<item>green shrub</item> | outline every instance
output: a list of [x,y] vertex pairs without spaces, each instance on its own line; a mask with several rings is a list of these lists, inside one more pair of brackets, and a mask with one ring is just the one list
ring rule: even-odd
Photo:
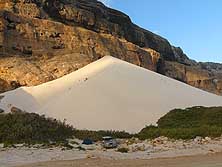
[[188,128],[193,127],[191,128],[203,126],[215,126],[222,127],[222,107],[191,107],[193,108],[188,108],[183,110],[181,109],[176,109],[171,111],[161,118],[159,119],[157,123],[159,128]]
[[193,108],[188,108],[183,110],[181,109],[176,109],[171,111],[164,116],[158,120],[157,125],[159,126],[148,126],[141,130],[137,135],[140,139],[151,139],[163,136],[176,139],[192,139],[196,137],[196,136],[207,137],[220,137],[222,134],[222,107],[191,107]]
[[73,135],[74,128],[71,126],[65,124],[65,122],[61,122],[54,119],[49,118],[45,118],[45,116],[39,116],[38,114],[30,113],[10,113],[8,114],[0,114],[0,143],[12,144],[15,143],[26,143],[33,144],[38,143],[59,142],[64,141],[68,138],[71,138]]
[[86,138],[90,139],[94,141],[97,141],[102,140],[102,137],[107,136],[112,136],[114,138],[130,138],[134,135],[132,135],[126,132],[122,131],[97,131],[81,130],[75,130],[74,132],[74,136],[79,139],[86,139]]
[[118,148],[117,151],[118,152],[124,153],[128,153],[129,151],[129,149],[124,147],[120,147],[122,148]]
[[66,122],[57,121],[56,119],[48,118],[44,116],[40,116],[34,113],[27,113],[23,112],[19,113],[0,114],[0,143],[5,143],[6,147],[14,144],[23,143],[32,144],[43,143],[47,145],[58,145],[63,146],[64,144],[68,146],[66,140],[66,139],[71,138],[74,136],[79,139],[84,139],[88,138],[95,141],[102,140],[102,136],[111,136],[115,138],[129,138],[133,136],[126,132],[112,131],[97,131],[79,130],[75,129],[71,126],[64,123]]

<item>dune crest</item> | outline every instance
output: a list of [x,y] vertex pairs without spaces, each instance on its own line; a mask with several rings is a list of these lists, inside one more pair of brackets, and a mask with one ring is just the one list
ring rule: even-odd
[[137,66],[109,56],[103,58],[59,79],[34,87],[23,87],[13,91],[7,92],[0,96],[4,96],[0,103],[0,108],[9,111],[14,106],[29,112],[35,112],[62,120],[66,120],[76,128],[96,130],[124,130],[130,132],[137,132],[146,125],[155,124],[158,119],[172,109],[177,108],[182,108],[194,106],[222,106],[222,97],[197,89],[185,84]]

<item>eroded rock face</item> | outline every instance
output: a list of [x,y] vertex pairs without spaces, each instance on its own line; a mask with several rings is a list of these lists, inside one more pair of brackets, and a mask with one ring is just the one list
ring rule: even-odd
[[90,63],[92,61],[91,60],[88,56],[84,55],[76,54],[78,55],[72,54],[68,54],[64,55],[52,56],[47,55],[39,57],[32,58],[22,57],[17,57],[13,56],[9,58],[0,59],[0,71],[2,83],[2,85],[4,84],[5,86],[2,86],[2,91],[9,89],[13,89],[20,86],[31,86],[36,85],[50,81],[54,79],[56,79],[72,72]]
[[59,2],[55,0],[49,0],[51,1],[41,2],[41,5],[45,11],[49,16],[57,21],[59,21],[69,25],[78,25],[85,28],[92,30],[96,32],[111,34],[111,35],[126,39],[126,40],[135,44],[141,47],[151,48],[156,51],[160,53],[165,59],[174,60],[174,55],[170,45],[168,41],[160,36],[156,35],[149,31],[143,29],[133,24],[128,16],[121,12],[108,8],[101,3],[94,0],[73,0],[75,1],[67,0],[60,0]]
[[109,55],[116,57],[134,64],[163,74],[207,91],[222,95],[222,65],[211,63],[198,63],[188,58],[183,52],[181,48],[172,46],[167,40],[149,31],[143,29],[132,23],[129,17],[121,12],[108,8],[101,3],[94,0],[2,0],[0,4],[0,92],[14,89],[20,86],[29,86],[36,85],[58,78],[74,71],[104,56]]
[[[16,15],[9,11],[3,11],[1,16],[3,33],[1,37],[2,39],[2,49],[0,61],[0,71],[1,75],[0,78],[4,81],[8,83],[12,90],[16,87],[11,85],[28,86],[37,85],[57,78],[63,76],[76,70],[106,55],[111,55],[137,65],[154,71],[156,70],[156,64],[159,58],[154,56],[159,55],[153,49],[144,49],[123,39],[118,38],[109,34],[98,33],[81,27],[71,26],[48,20],[32,18],[34,16],[27,17],[20,15]],[[6,91],[9,88],[4,86]]]
[[[165,59],[170,60],[175,60],[174,56],[173,51],[169,42],[165,39],[149,31],[143,29],[139,27],[132,23],[129,17],[123,13],[106,7],[102,3],[95,0],[17,0],[12,6],[10,10],[24,17],[38,18],[43,19],[51,19],[58,22],[61,22],[67,25],[74,26],[80,26],[95,32],[110,34],[117,37],[126,39],[128,41],[141,47],[146,47],[155,50],[161,54]],[[8,1],[13,2],[12,0]]]
[[166,61],[165,60],[164,65],[161,66],[161,73],[167,76],[178,80],[186,83],[190,85],[201,89],[206,91],[214,93],[220,95],[222,95],[222,73],[220,73],[220,71],[215,72],[215,71],[216,70],[203,68],[201,67],[200,63],[194,66],[185,65],[177,62],[172,62]]
[[2,93],[9,90],[13,89],[13,88],[6,80],[0,79],[0,93]]

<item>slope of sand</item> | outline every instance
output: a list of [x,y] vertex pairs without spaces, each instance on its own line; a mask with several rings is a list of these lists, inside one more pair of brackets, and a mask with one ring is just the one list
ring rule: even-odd
[[10,111],[10,107],[14,106],[29,112],[35,112],[59,119],[63,120],[65,119],[76,128],[98,130],[98,129],[109,130],[125,130],[131,132],[137,132],[146,125],[155,124],[158,119],[172,109],[177,108],[182,108],[194,106],[222,106],[222,97],[202,91],[180,82],[166,77],[151,71],[147,70],[112,57],[107,56],[79,70],[61,78],[35,87],[25,87],[2,94],[4,97],[0,103],[0,108]]

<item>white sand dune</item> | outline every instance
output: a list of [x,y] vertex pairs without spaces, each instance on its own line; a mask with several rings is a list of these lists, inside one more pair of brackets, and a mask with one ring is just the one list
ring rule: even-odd
[[5,96],[0,103],[0,107],[6,111],[10,111],[11,107],[14,106],[29,112],[35,112],[62,120],[65,119],[76,128],[96,130],[100,129],[107,130],[125,130],[131,132],[136,132],[150,124],[155,124],[158,119],[172,109],[177,108],[182,108],[194,106],[222,106],[222,97],[197,89],[185,84],[153,72],[128,63],[112,57],[107,56],[79,70],[61,78],[35,87],[23,87],[13,91],[7,92],[1,95]]

